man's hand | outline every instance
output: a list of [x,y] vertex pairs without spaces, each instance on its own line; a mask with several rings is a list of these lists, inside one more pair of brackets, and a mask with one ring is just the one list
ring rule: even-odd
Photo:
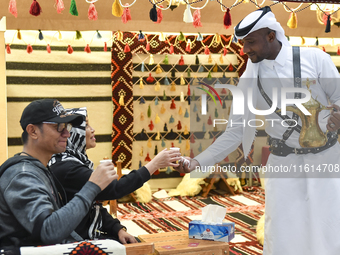
[[191,157],[183,157],[186,159],[190,161],[189,167],[188,165],[189,164],[184,161],[183,160],[183,164],[179,164],[179,166],[177,167],[173,167],[175,170],[181,173],[189,173],[195,169],[197,167],[195,166],[200,166],[200,164],[194,159],[189,158]]
[[329,117],[327,122],[327,126],[326,126],[329,131],[337,131],[340,127],[340,107],[338,105],[334,104],[329,107],[335,109],[333,110],[332,110]]
[[118,233],[118,236],[119,240],[122,244],[133,243],[137,243],[137,241],[133,236],[128,233],[123,229],[120,229]]
[[176,167],[179,165],[175,162],[181,159],[181,155],[179,151],[165,149],[160,152],[148,163],[144,166],[149,170],[151,176],[157,169],[166,167],[169,166]]
[[112,181],[118,178],[118,174],[117,176],[115,169],[114,171],[114,166],[112,162],[103,162],[105,163],[101,163],[91,175],[89,180],[97,185],[101,188],[101,190],[105,189]]

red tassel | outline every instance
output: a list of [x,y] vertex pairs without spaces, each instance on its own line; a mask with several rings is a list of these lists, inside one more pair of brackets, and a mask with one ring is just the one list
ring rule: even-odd
[[190,143],[195,143],[194,135],[192,134],[190,138]]
[[338,55],[340,55],[340,47],[338,47],[337,54]]
[[173,142],[171,142],[171,147],[175,147]]
[[6,45],[6,50],[7,54],[11,54],[11,49],[9,44]]
[[210,51],[207,45],[205,48],[204,54],[205,53],[207,55],[211,54],[210,53]]
[[151,75],[151,73],[149,73],[149,77],[145,80],[149,83],[153,83],[155,80]]
[[212,125],[212,123],[213,125],[212,120],[210,115],[207,122],[208,125]]
[[104,51],[107,52],[107,42],[104,42]]
[[231,63],[228,68],[228,69],[231,73],[234,69],[233,65]]
[[42,11],[40,6],[38,2],[35,0],[33,0],[32,4],[31,4],[29,12],[30,14],[35,16],[39,16]]
[[194,158],[193,148],[192,150],[191,148],[190,154],[190,158]]
[[85,52],[90,53],[91,53],[91,49],[90,48],[88,43],[84,49]]
[[161,173],[160,172],[158,169],[153,173],[153,175],[157,175]]
[[88,16],[89,20],[97,20],[98,16],[98,14],[95,7],[94,3],[91,3],[88,10]]
[[154,129],[154,125],[151,119],[149,126],[148,124],[150,130],[152,131]]
[[150,51],[150,44],[151,43],[147,42],[146,47],[146,51]]
[[322,46],[324,52],[326,52],[326,50],[324,46]]
[[182,55],[179,61],[179,65],[184,65],[184,59]]
[[231,15],[230,13],[230,9],[228,8],[227,8],[227,11],[224,15],[224,26],[227,30],[232,24]]
[[64,5],[63,0],[56,0],[56,6],[58,15],[59,14],[61,14],[61,12],[65,9]]
[[221,94],[227,94],[227,92],[225,88],[223,88],[221,92]]
[[151,159],[149,155],[149,153],[147,153],[147,155],[145,159],[145,161],[151,161]]
[[170,106],[170,109],[176,109],[176,105],[174,101],[174,100],[173,98]]
[[8,9],[10,13],[16,17],[17,19],[17,11],[16,0],[10,0]]
[[68,54],[72,54],[73,53],[73,49],[70,44],[69,46],[68,44],[68,46],[67,50]]
[[31,54],[33,51],[33,49],[31,45],[29,43],[27,46],[27,53]]
[[193,24],[195,28],[200,27],[202,27],[201,20],[201,14],[199,9],[197,9],[193,14]]
[[190,53],[191,49],[190,43],[187,43],[186,48],[185,50]]
[[174,52],[174,47],[171,43],[170,47],[169,54],[173,54]]
[[131,51],[129,46],[127,42],[124,48],[124,52],[126,53]]
[[225,162],[229,162],[229,160],[228,155],[224,160]]
[[158,8],[157,11],[157,21],[154,23],[161,23],[161,22],[163,18],[162,10],[160,9],[164,7],[161,5],[158,7],[162,7],[160,8]]
[[243,56],[244,55],[243,46],[240,51],[240,55]]
[[187,95],[190,96],[191,94],[190,88],[190,84],[188,84],[188,88]]
[[46,49],[48,53],[51,53],[51,48],[49,44],[47,44]]
[[228,52],[227,48],[225,47],[224,46],[223,55],[223,56],[227,56],[226,55]]
[[124,8],[124,10],[121,19],[122,17],[122,21],[125,25],[129,20],[133,19],[131,17],[131,15],[130,11],[128,7]]
[[179,130],[183,129],[182,128],[181,121],[178,121],[177,128]]

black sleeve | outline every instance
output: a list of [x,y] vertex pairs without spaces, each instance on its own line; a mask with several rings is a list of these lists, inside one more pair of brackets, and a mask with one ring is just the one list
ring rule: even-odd
[[114,219],[103,206],[100,210],[101,212],[103,224],[103,231],[108,233],[109,236],[112,236],[118,239],[118,233],[120,229],[125,228],[123,225],[121,225],[119,220],[115,218]]

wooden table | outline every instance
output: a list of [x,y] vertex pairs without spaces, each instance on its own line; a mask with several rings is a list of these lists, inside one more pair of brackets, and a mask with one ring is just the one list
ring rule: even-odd
[[229,247],[228,243],[224,242],[202,240],[196,239],[188,239],[188,231],[178,231],[176,232],[170,232],[153,234],[143,235],[138,236],[142,242],[149,242],[154,243],[155,248],[155,252],[152,254],[161,255],[169,255],[167,254],[176,255],[229,255]]

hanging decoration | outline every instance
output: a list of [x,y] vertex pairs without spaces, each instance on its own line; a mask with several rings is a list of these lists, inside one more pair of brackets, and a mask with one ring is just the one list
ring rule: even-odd
[[199,9],[195,10],[195,11],[193,15],[193,24],[195,28],[202,27],[201,18],[201,14]]
[[93,2],[91,3],[90,3],[88,11],[88,19],[91,20],[96,20],[98,19],[98,15],[97,11]]
[[64,0],[56,0],[56,5],[57,13],[59,14],[63,13],[62,12],[65,8],[63,1]]
[[8,9],[10,13],[16,17],[17,19],[17,13],[18,15],[17,11],[16,0],[10,0]]
[[298,28],[297,27],[297,17],[295,12],[291,12],[290,17],[287,23],[287,26],[292,29]]
[[68,54],[72,54],[73,53],[73,49],[71,45],[68,45],[67,52]]
[[231,17],[230,10],[228,7],[227,10],[224,15],[224,19],[223,22],[225,29],[227,29],[231,27],[232,23]]
[[121,0],[115,0],[112,6],[112,15],[117,17],[121,17],[123,15],[123,11],[124,11],[122,7],[119,2]]
[[89,44],[87,44],[84,49],[85,52],[87,53],[91,53],[91,50]]
[[194,19],[193,21],[193,17],[191,13],[190,6],[188,3],[186,9],[184,12],[183,17],[183,21],[186,23],[193,23]]
[[76,1],[75,0],[71,0],[71,2],[69,12],[71,15],[77,16],[79,15],[78,12],[76,4]]
[[131,51],[128,43],[126,43],[124,49],[124,53],[130,52]]
[[158,15],[157,13],[156,4],[153,4],[153,5],[152,9],[151,9],[149,14],[150,18],[153,22],[157,22]]
[[29,13],[34,16],[39,16],[42,11],[42,10],[39,3],[35,0],[33,0],[33,1],[30,7]]
[[162,6],[161,4],[159,9],[158,7],[157,14],[157,19],[156,23],[159,23],[157,24],[161,23],[162,19],[163,20],[162,8],[161,10]]
[[7,54],[11,54],[11,49],[9,44],[6,44],[6,50]]
[[126,6],[123,11],[123,13],[121,17],[122,19],[122,21],[125,25],[128,21],[132,20],[130,10],[128,6],[128,4],[124,5]]
[[140,33],[138,35],[138,41],[141,41],[145,39],[145,37],[143,33],[142,34],[142,30],[140,30]]
[[29,43],[27,46],[27,53],[30,54],[33,52],[33,49],[31,45]]

